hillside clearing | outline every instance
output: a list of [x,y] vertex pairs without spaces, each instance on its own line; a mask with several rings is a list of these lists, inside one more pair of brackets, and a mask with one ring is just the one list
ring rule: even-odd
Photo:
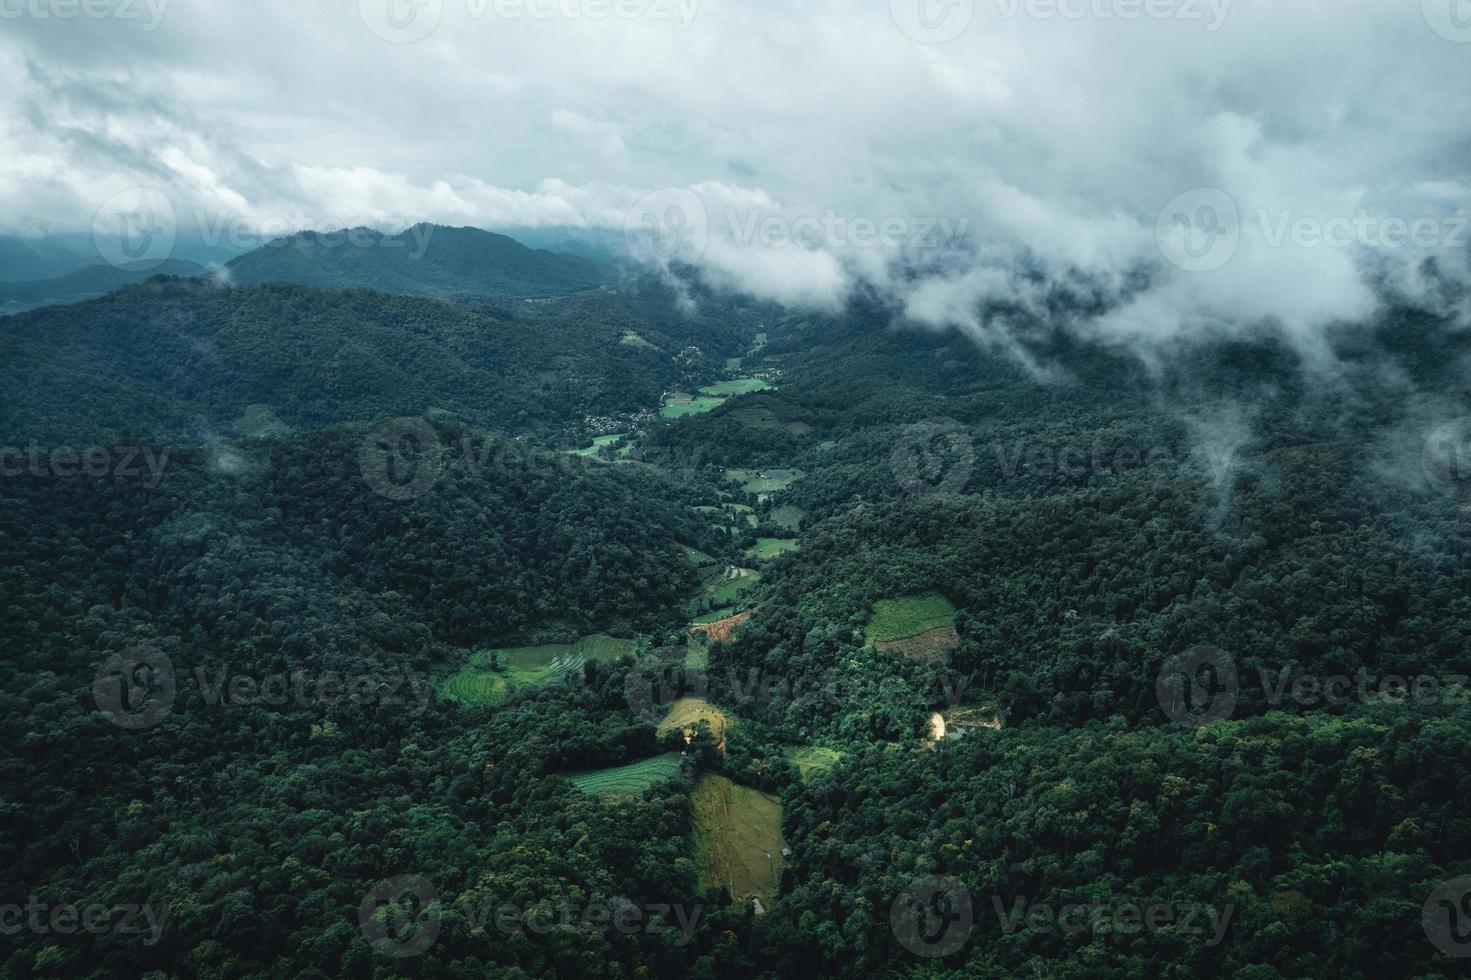
[[619,795],[638,796],[652,786],[668,781],[679,774],[682,765],[679,753],[670,752],[634,763],[605,769],[568,774],[566,778],[578,789],[585,793],[605,799]]
[[734,900],[743,903],[756,898],[768,907],[777,894],[785,844],[781,834],[782,806],[776,797],[736,783],[722,776],[706,775],[700,779],[691,795],[694,852],[702,886],[727,889]]
[[661,739],[669,733],[682,730],[689,738],[698,722],[706,721],[719,744],[723,744],[727,731],[735,725],[735,720],[702,698],[684,697],[676,700],[671,704],[665,716],[656,729],[656,736]]

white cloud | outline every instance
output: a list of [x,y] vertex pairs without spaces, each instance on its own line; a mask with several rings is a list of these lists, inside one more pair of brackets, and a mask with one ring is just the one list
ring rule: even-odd
[[[1234,0],[1217,31],[1189,19],[1041,19],[983,0],[966,32],[946,45],[921,45],[898,29],[886,3],[705,0],[686,31],[665,20],[475,19],[466,0],[445,0],[443,22],[422,42],[390,45],[365,29],[354,3],[320,5],[264,0],[248,5],[170,3],[156,32],[121,22],[9,20],[0,43],[0,70],[15,83],[0,93],[0,218],[5,230],[86,229],[100,203],[131,183],[164,188],[183,210],[228,211],[253,221],[335,219],[622,228],[627,208],[651,189],[691,187],[712,213],[704,260],[713,281],[796,304],[831,307],[861,278],[885,285],[917,320],[994,334],[1007,326],[980,321],[969,301],[1019,289],[1017,272],[1084,276],[1119,299],[1113,313],[1078,328],[1136,345],[1272,324],[1308,350],[1329,322],[1372,314],[1376,298],[1362,281],[1366,260],[1407,294],[1434,300],[1419,263],[1438,256],[1450,277],[1464,276],[1465,249],[1328,247],[1273,241],[1281,216],[1325,221],[1354,212],[1452,219],[1470,207],[1471,49],[1435,34],[1417,4],[1356,0]],[[794,223],[834,213],[848,220],[968,223],[977,269],[948,268],[938,280],[901,285],[889,263],[914,248],[832,242],[773,248],[739,232],[751,216]],[[1244,218],[1236,255],[1219,270],[1186,273],[1163,262],[1154,222],[1167,201],[1198,186],[1223,189]],[[1152,277],[1148,290],[1124,292],[1142,270]]]

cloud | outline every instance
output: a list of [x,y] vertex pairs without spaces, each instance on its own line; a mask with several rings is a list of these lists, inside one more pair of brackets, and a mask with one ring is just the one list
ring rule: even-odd
[[[1107,310],[1073,325],[1095,337],[1144,349],[1205,336],[1274,329],[1303,351],[1317,350],[1328,325],[1373,316],[1385,288],[1465,318],[1466,245],[1452,233],[1471,205],[1471,47],[1438,35],[1418,4],[1354,0],[1164,2],[977,0],[974,18],[947,44],[923,44],[900,29],[888,3],[700,3],[686,29],[666,18],[497,17],[467,0],[444,0],[442,21],[417,43],[390,44],[365,27],[355,3],[320,5],[264,0],[248,5],[169,4],[156,30],[117,20],[8,19],[0,43],[0,70],[16,82],[0,95],[0,218],[6,231],[84,230],[107,198],[134,184],[164,189],[184,217],[228,215],[259,225],[436,221],[487,226],[621,229],[633,204],[658,187],[688,188],[703,201],[708,237],[699,259],[711,282],[796,305],[831,309],[862,283],[882,288],[914,320],[1016,347],[1012,324],[977,307],[1001,300],[1027,309],[1046,284],[1088,283]],[[1158,239],[1165,206],[1203,188],[1223,192],[1237,214],[1230,259],[1207,269],[1173,265]],[[1438,236],[1398,246],[1385,241],[1385,221],[1438,221]],[[1163,235],[1204,235],[1210,212],[1186,207],[1179,229],[1166,214]],[[1340,244],[1297,233],[1328,230],[1368,216]],[[867,225],[899,233],[864,236]]]

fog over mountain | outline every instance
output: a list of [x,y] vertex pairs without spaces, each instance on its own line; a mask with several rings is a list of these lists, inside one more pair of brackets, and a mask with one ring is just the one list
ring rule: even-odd
[[[914,320],[1011,346],[1016,311],[1037,310],[1061,284],[1094,302],[1069,322],[1082,333],[1156,352],[1182,339],[1279,331],[1311,359],[1330,324],[1366,320],[1396,297],[1467,322],[1468,232],[1471,38],[1451,0],[1388,4],[1371,0],[1061,0],[915,0],[860,4],[638,0],[624,5],[380,0],[313,6],[270,0],[239,9],[160,0],[127,8],[134,19],[10,19],[0,40],[0,160],[0,232],[27,235],[85,230],[135,212],[139,192],[164,196],[184,237],[255,246],[294,230],[366,224],[397,232],[419,221],[493,228],[612,230],[652,227],[659,246],[640,258],[692,261],[711,284],[804,308],[834,309],[865,285],[880,288]],[[1011,318],[984,312],[1000,302]]]

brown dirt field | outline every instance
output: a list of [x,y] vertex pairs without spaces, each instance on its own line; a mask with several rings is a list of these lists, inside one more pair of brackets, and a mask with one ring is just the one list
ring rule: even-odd
[[958,643],[958,635],[954,627],[942,627],[906,639],[894,641],[875,641],[874,646],[881,651],[897,651],[907,659],[920,662],[933,663],[938,661],[943,654]]
[[758,609],[752,609],[734,616],[708,624],[694,625],[690,627],[691,631],[703,633],[712,642],[726,642],[732,639],[735,628],[745,623]]

